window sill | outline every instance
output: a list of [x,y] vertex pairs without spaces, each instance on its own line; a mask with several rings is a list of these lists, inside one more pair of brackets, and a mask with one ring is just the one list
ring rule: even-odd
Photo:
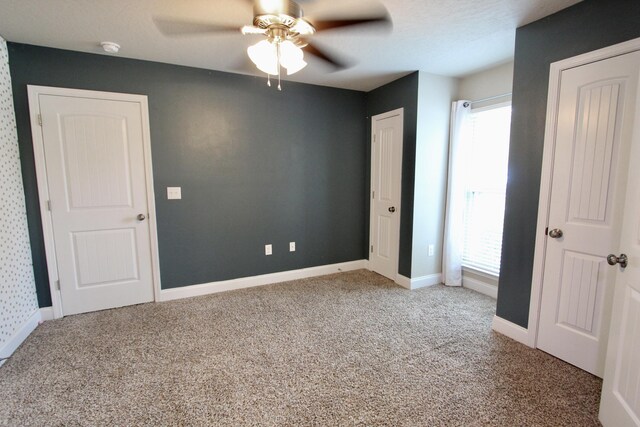
[[497,299],[498,283],[498,277],[495,275],[475,268],[462,266],[462,286],[483,294],[495,299]]
[[463,272],[467,272],[492,280],[498,281],[499,277],[499,274],[497,274],[483,270],[477,268],[464,265],[462,267]]

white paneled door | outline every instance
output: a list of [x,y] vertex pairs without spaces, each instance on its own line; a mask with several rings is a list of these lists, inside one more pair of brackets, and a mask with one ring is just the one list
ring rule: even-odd
[[145,171],[144,121],[142,103],[82,96],[65,96],[40,93],[37,97],[40,118],[50,215],[62,308],[65,315],[92,311],[152,301],[154,296],[147,179]]
[[[614,427],[640,426],[640,167],[630,166],[620,245],[614,254],[621,263],[627,258],[627,267],[622,267],[619,263],[615,269],[615,289],[611,324],[600,409],[600,420],[605,427]],[[640,159],[640,120],[637,115],[640,110],[640,93],[636,99],[636,119],[632,139],[632,146],[629,158],[636,162]]]
[[402,166],[403,110],[400,109],[372,117],[372,142],[371,181],[370,254],[369,261],[370,269],[395,281],[398,267],[400,226],[400,201]]
[[[564,70],[561,76],[548,228],[538,335],[539,348],[600,377],[603,376],[611,311],[612,296],[618,268],[608,264],[607,255],[619,252],[622,222],[624,211],[633,127],[637,113],[635,108],[640,64],[640,51]],[[639,182],[631,182],[636,188]]]

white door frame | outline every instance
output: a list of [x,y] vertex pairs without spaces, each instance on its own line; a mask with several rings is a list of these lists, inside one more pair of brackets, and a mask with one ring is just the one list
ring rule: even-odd
[[48,95],[98,99],[139,103],[141,107],[142,130],[148,212],[151,250],[152,276],[154,301],[159,301],[160,291],[160,277],[156,215],[152,168],[148,102],[147,96],[141,95],[84,90],[28,85],[27,88],[37,181],[41,220],[44,240],[48,275],[54,318],[60,318],[64,316],[62,307],[61,292],[57,289],[55,284],[59,279],[51,213],[48,209],[49,193],[46,170],[43,135],[39,120],[40,109],[39,100],[39,95]]
[[[383,113],[375,115],[371,117],[370,147],[373,147],[374,135],[374,125],[377,120],[380,120],[395,116],[399,116],[402,122],[402,126],[404,127],[404,107],[400,108]],[[372,240],[372,229],[374,222],[373,200],[371,192],[373,185],[373,150],[371,150],[370,163],[370,190],[369,194],[370,208],[369,246],[370,248],[373,243]],[[398,253],[395,254],[394,282],[398,283],[398,279],[400,276],[398,272],[399,260],[401,217],[397,220],[399,221],[398,244]],[[398,197],[398,208],[396,212],[401,216],[402,196],[402,170],[401,168],[400,175],[401,188]],[[399,141],[400,145],[401,159],[403,159],[403,152],[404,142],[402,139]]]
[[538,330],[540,314],[540,306],[542,295],[544,264],[547,239],[544,231],[548,225],[555,146],[556,142],[555,138],[557,127],[557,118],[560,93],[561,73],[565,70],[629,53],[640,49],[640,37],[632,40],[552,63],[550,67],[548,99],[547,108],[539,202],[531,291],[528,323],[527,340],[526,344],[533,348],[537,347]]

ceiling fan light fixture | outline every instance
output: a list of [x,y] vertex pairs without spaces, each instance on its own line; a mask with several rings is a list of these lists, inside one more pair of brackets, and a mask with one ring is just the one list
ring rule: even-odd
[[266,40],[263,40],[247,48],[248,56],[258,69],[267,74],[274,75],[278,75],[278,65],[277,50],[275,45]]
[[278,75],[280,66],[286,69],[289,76],[303,69],[307,64],[303,58],[303,50],[288,39],[282,42],[275,42],[263,40],[251,46],[246,50],[249,57],[259,70],[269,75]]
[[285,67],[287,70],[287,75],[291,75],[303,69],[308,64],[303,60],[301,59],[295,63],[290,65],[289,67]]
[[[384,7],[377,8],[378,12],[368,16],[317,20],[306,20],[302,9],[296,0],[243,0],[253,5],[253,25],[246,25],[240,28],[242,34],[264,36],[263,40],[247,48],[248,55],[258,69],[267,74],[267,83],[270,87],[270,76],[278,76],[278,90],[282,89],[280,83],[283,67],[290,76],[306,67],[303,52],[324,61],[338,70],[350,67],[309,41],[316,32],[365,24],[386,24],[387,28],[391,26],[390,16]],[[154,22],[162,34],[169,36],[176,36],[189,34],[214,33],[238,31],[237,26],[187,21],[154,17]]]
[[296,46],[293,42],[286,40],[280,43],[280,65],[287,69],[287,74],[291,75],[299,71],[304,68],[307,64],[303,58],[303,52],[300,47]]

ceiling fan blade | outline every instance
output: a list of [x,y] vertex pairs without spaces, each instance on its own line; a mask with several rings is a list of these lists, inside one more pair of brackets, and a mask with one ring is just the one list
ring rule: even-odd
[[315,45],[309,42],[306,47],[303,48],[303,51],[316,57],[326,62],[331,65],[334,69],[339,70],[345,69],[349,67],[349,65],[333,56],[320,49]]
[[390,17],[387,13],[382,15],[369,17],[349,19],[321,20],[309,20],[318,32],[338,28],[368,24],[380,24],[386,27],[392,27],[392,22]]
[[265,35],[267,31],[266,29],[260,28],[259,27],[244,25],[241,29],[242,34],[245,35]]
[[165,18],[154,17],[153,20],[156,26],[161,33],[167,36],[184,36],[215,33],[234,32],[240,32],[240,26],[234,26],[180,20]]

